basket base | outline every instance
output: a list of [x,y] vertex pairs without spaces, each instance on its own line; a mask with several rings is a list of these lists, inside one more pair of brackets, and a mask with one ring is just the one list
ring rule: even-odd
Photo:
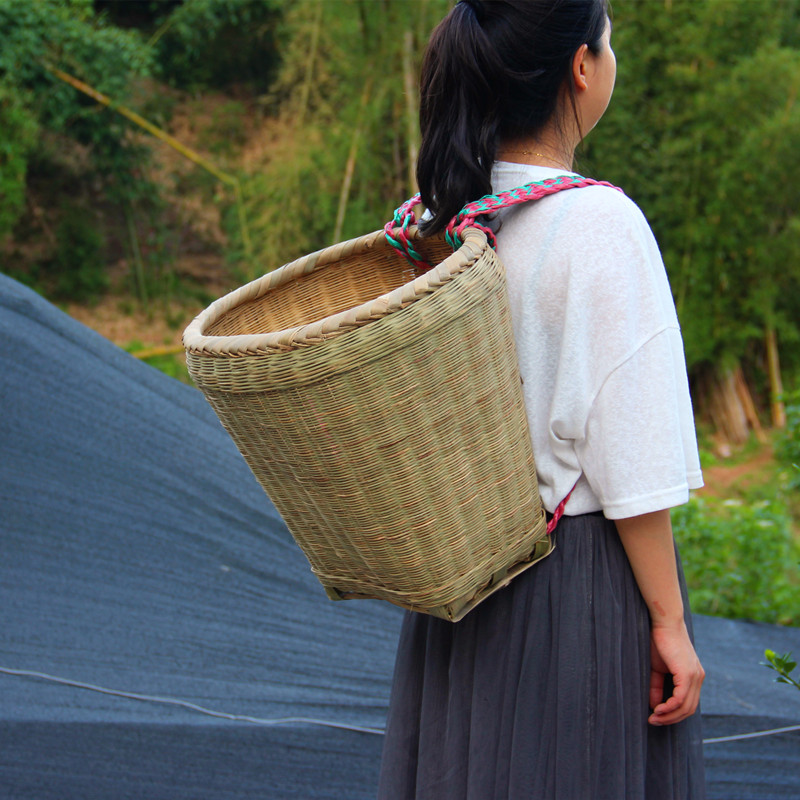
[[475,591],[444,604],[434,607],[425,607],[405,602],[400,598],[392,598],[384,594],[380,595],[341,591],[331,586],[323,586],[330,600],[373,599],[385,600],[408,610],[423,613],[454,622],[461,620],[475,607],[494,593],[508,585],[515,577],[531,567],[554,551],[555,540],[549,535],[537,541],[531,553],[524,559],[494,572],[490,580]]

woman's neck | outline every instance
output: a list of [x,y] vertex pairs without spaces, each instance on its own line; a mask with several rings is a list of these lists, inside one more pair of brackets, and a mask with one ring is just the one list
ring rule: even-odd
[[497,148],[497,160],[543,166],[571,171],[574,158],[574,147],[567,144],[561,138],[551,134],[545,133],[536,137],[513,139],[502,141]]

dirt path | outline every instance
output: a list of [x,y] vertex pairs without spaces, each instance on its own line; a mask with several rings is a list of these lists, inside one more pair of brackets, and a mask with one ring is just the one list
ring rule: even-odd
[[745,460],[736,460],[732,463],[720,463],[707,467],[703,471],[705,486],[698,494],[709,496],[728,497],[737,490],[744,490],[751,486],[768,482],[774,471],[775,462],[773,449],[770,444],[765,444]]
[[90,305],[69,303],[63,308],[69,315],[124,349],[136,342],[145,348],[169,347],[180,348],[182,332],[188,324],[210,301],[231,291],[236,285],[219,254],[194,254],[176,259],[173,269],[183,279],[189,279],[191,286],[201,289],[208,299],[204,302],[200,300],[165,303],[162,298],[154,298],[150,314],[142,310],[138,300],[123,289],[130,270],[124,259],[109,268],[111,287],[108,293]]
[[120,300],[116,297],[107,297],[90,307],[73,304],[68,304],[65,309],[68,314],[83,324],[99,333],[119,346],[126,347],[135,342],[139,342],[145,347],[180,346],[182,330],[201,309],[177,307],[171,312],[171,316],[176,322],[171,324],[161,315],[148,315],[138,310],[126,311],[120,310]]

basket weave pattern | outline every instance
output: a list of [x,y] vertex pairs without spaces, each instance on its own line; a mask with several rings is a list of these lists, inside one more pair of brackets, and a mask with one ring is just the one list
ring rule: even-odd
[[551,549],[538,490],[513,341],[504,270],[482,232],[470,228],[455,254],[442,240],[416,240],[415,245],[436,267],[419,276],[387,245],[382,231],[318,252],[274,271],[214,303],[188,327],[184,337],[190,373],[215,410],[312,565],[312,569],[332,598],[373,597],[454,620]]

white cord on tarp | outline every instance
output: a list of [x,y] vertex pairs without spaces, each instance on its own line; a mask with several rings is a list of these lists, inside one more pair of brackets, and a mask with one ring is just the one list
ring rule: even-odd
[[[89,684],[34,671],[10,669],[0,666],[0,673],[16,676],[37,678],[65,685],[129,699],[172,705],[181,707],[214,717],[235,721],[241,721],[261,725],[275,725],[304,723],[369,734],[384,735],[383,729],[339,723],[312,718],[300,717],[288,717],[267,719],[212,710],[184,700],[126,692]],[[800,731],[800,725],[791,726],[742,734],[704,739],[702,744],[711,744],[737,741],[791,732]]]
[[800,724],[791,726],[743,734],[704,739],[702,744],[710,744],[742,740],[789,732],[800,731]]
[[37,678],[65,685],[129,699],[172,705],[199,712],[213,717],[262,725],[274,725],[306,723],[357,732],[381,735],[385,732],[381,729],[303,717],[289,717],[268,719],[222,712],[209,709],[188,701],[172,698],[153,696],[116,690],[33,671],[12,669],[0,667],[0,672],[16,676]]

